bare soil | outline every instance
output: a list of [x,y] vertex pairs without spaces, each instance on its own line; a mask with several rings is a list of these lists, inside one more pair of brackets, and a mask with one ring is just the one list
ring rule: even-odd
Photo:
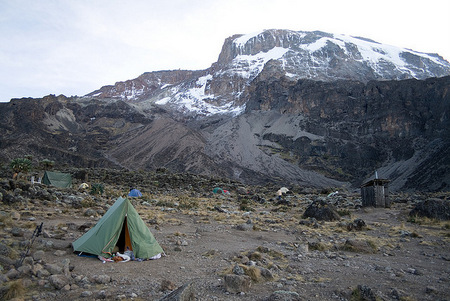
[[[33,216],[35,224],[43,222],[46,233],[35,242],[32,252],[42,248],[49,241],[53,242],[53,248],[47,248],[43,259],[43,263],[59,263],[64,259],[69,259],[72,267],[72,276],[91,277],[95,275],[109,275],[112,280],[107,284],[72,285],[70,290],[53,290],[47,285],[29,285],[25,299],[71,300],[108,299],[159,300],[176,287],[193,281],[197,300],[271,300],[270,295],[277,291],[295,292],[300,300],[356,300],[355,290],[358,285],[366,285],[381,300],[450,300],[450,236],[449,223],[423,219],[412,222],[407,219],[413,203],[394,203],[391,208],[346,208],[342,220],[333,222],[319,222],[314,226],[301,225],[302,216],[311,196],[294,195],[290,197],[291,206],[280,206],[271,200],[263,204],[250,202],[251,211],[240,211],[239,203],[234,196],[214,196],[196,199],[192,208],[159,206],[153,203],[149,206],[138,200],[133,201],[137,210],[165,251],[165,256],[158,260],[105,263],[95,258],[81,257],[72,253],[71,243],[84,233],[78,228],[87,223],[94,224],[101,216],[84,216],[86,208],[75,209],[64,206],[50,206],[19,210],[22,222]],[[269,270],[274,278],[270,280],[260,277],[253,280],[250,290],[239,293],[228,293],[224,284],[224,275],[229,273],[236,264],[248,265],[250,263]],[[361,231],[348,231],[345,225],[358,218],[364,220],[367,227]],[[364,248],[351,250],[345,247],[348,240],[366,243]],[[65,255],[58,254],[57,249],[67,251]],[[348,196],[345,202],[359,196]],[[173,287],[164,287],[163,283],[170,283]],[[82,294],[89,290],[93,295]]]

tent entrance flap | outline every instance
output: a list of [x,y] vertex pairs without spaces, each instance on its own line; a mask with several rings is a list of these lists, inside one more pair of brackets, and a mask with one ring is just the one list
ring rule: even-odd
[[147,226],[131,203],[129,199],[119,197],[98,222],[97,224],[82,236],[72,243],[74,251],[87,253],[104,256],[106,254],[112,255],[114,249],[124,253],[128,249],[133,251],[135,257],[143,259],[149,259],[160,253],[164,252]]
[[132,251],[132,246],[129,232],[128,228],[127,217],[125,217],[124,220],[121,232],[118,240],[116,244],[116,245],[118,248],[120,253],[123,253],[128,250]]

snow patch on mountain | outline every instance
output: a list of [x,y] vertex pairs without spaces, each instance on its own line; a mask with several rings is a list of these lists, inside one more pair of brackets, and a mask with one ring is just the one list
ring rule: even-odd
[[172,88],[173,96],[162,98],[154,103],[158,105],[164,105],[175,106],[177,110],[185,113],[188,112],[192,112],[200,115],[207,116],[217,114],[223,114],[228,113],[234,115],[238,115],[244,111],[245,106],[233,106],[233,102],[230,102],[220,105],[215,104],[215,95],[207,93],[207,87],[213,76],[209,74],[201,77],[196,81],[194,87],[191,88],[184,91],[177,88]]
[[266,52],[260,52],[254,55],[239,55],[232,60],[231,67],[224,72],[221,72],[228,74],[232,73],[246,79],[252,79],[256,77],[262,70],[267,62],[272,59],[277,60],[282,58],[285,53],[290,50],[285,48],[280,47],[276,47]]

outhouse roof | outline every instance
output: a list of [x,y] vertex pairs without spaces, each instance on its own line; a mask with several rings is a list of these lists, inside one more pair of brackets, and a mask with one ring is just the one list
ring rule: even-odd
[[383,186],[390,182],[390,180],[386,179],[373,179],[361,185],[361,187],[376,186]]

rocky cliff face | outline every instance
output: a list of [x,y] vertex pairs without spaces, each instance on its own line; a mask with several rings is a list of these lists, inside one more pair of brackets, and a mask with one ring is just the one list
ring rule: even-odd
[[321,82],[307,80],[293,81],[285,78],[267,81],[257,78],[249,88],[250,95],[245,112],[236,117],[217,115],[199,119],[173,119],[170,113],[156,108],[144,114],[141,109],[120,100],[98,100],[49,96],[42,99],[24,99],[0,104],[0,114],[5,117],[0,121],[0,154],[5,163],[14,158],[31,154],[36,160],[51,159],[59,163],[83,167],[116,167],[137,170],[164,167],[176,172],[186,172],[231,178],[247,183],[274,182],[287,185],[293,183],[307,186],[326,187],[357,186],[377,170],[380,177],[391,179],[391,190],[450,190],[450,120],[450,76],[438,79],[372,82],[365,84],[353,81]]
[[253,184],[274,182],[286,185],[290,183],[320,187],[358,186],[376,170],[380,176],[391,179],[391,189],[450,190],[450,108],[450,73],[450,64],[438,56],[387,46],[365,39],[315,32],[298,32],[283,30],[269,30],[249,35],[236,35],[226,39],[217,62],[206,70],[194,71],[179,70],[145,73],[136,79],[101,88],[83,97],[48,96],[41,99],[22,99],[0,104],[0,157],[5,164],[14,158],[31,154],[37,160],[47,159],[80,167],[114,167],[138,170],[164,167],[174,171],[226,177]]
[[[426,185],[438,189],[450,180],[448,169],[450,162],[448,149],[450,141],[450,97],[448,93],[450,89],[450,76],[440,79],[393,81],[373,81],[366,84],[346,81],[330,82],[322,82],[303,80],[293,82],[285,79],[269,82],[257,82],[252,86],[246,112],[262,111],[277,112],[283,116],[295,116],[295,121],[289,121],[291,132],[287,131],[285,123],[271,131],[271,126],[259,135],[265,143],[271,142],[275,144],[276,152],[302,167],[320,172],[336,179],[353,181],[366,178],[376,169],[380,169],[379,174],[393,180],[392,187],[412,188],[425,185],[418,179],[435,174],[434,180],[429,181]],[[401,173],[401,180],[394,180]]]

